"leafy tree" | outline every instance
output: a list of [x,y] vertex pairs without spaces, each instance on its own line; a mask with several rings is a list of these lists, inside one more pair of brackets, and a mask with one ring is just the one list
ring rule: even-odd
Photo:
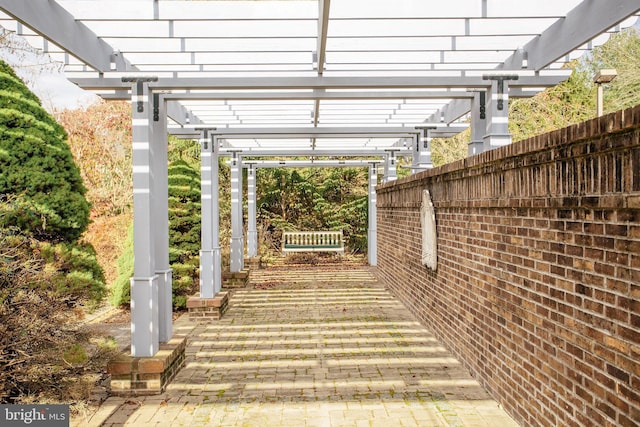
[[[640,104],[640,69],[637,62],[640,57],[640,30],[631,28],[619,33],[613,34],[607,42],[593,50],[590,54],[572,62],[568,66],[573,72],[567,80],[543,91],[531,98],[509,100],[509,130],[515,142],[543,133],[558,129],[593,118],[596,113],[596,87],[593,82],[593,77],[598,70],[605,68],[615,68],[618,73],[617,78],[607,85],[604,94],[604,112],[606,113]],[[467,154],[466,142],[469,138],[468,130],[455,137],[433,141],[433,159],[436,166],[465,158]]]
[[324,169],[312,168],[298,169],[276,168],[274,169],[258,169],[258,196],[259,218],[262,223],[262,228],[269,236],[263,236],[264,240],[274,242],[272,249],[279,250],[280,230],[343,230],[348,247],[357,252],[365,252],[368,224],[368,209],[367,196],[368,174],[365,168],[330,168]]
[[67,133],[42,107],[39,101],[9,67],[4,62],[0,62],[0,171],[0,200],[10,201],[5,207],[0,222],[1,227],[15,226],[28,231],[40,239],[71,242],[77,240],[88,226],[90,205],[85,198],[85,188],[66,141]]
[[[612,35],[606,43],[594,49],[590,57],[581,64],[591,78],[598,70],[606,68],[613,68],[617,70],[618,76],[609,84],[604,92],[604,109],[605,113],[611,112],[630,107],[640,104],[640,71],[638,64],[640,57],[640,28],[630,28]],[[595,102],[595,94],[591,97]]]
[[129,211],[132,204],[131,117],[131,103],[123,102],[100,102],[92,105],[83,110],[66,110],[56,113],[57,119],[69,134],[68,142],[75,160],[80,167],[83,181],[88,188],[87,197],[92,204],[92,218],[118,215]]
[[592,118],[595,113],[595,91],[591,78],[585,70],[577,68],[578,62],[571,65],[575,68],[570,77],[565,81],[538,94],[531,98],[514,100],[510,103],[509,116],[509,129],[515,142],[529,137],[557,129]]

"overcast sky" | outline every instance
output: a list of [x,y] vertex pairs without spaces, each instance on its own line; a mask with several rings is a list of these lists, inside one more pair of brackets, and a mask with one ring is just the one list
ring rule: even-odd
[[40,99],[43,106],[50,112],[56,110],[82,108],[98,100],[97,96],[81,89],[67,80],[60,70],[60,66],[52,61],[50,57],[37,51],[22,38],[6,32],[0,35],[0,58],[9,64],[24,81],[27,85]]

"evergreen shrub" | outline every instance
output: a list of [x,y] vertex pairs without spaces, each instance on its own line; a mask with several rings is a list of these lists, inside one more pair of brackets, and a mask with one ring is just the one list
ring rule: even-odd
[[36,96],[32,94],[9,66],[0,61],[0,172],[0,201],[4,201],[0,218],[0,227],[15,226],[30,233],[39,240],[74,242],[85,231],[89,222],[90,205],[85,197],[86,190],[83,185],[79,169],[75,164],[67,142],[67,135],[64,129],[44,110]]

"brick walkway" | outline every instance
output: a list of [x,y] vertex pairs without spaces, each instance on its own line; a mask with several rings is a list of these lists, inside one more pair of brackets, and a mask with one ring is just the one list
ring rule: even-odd
[[471,377],[463,366],[388,292],[378,284],[368,268],[322,271],[318,269],[288,272],[284,269],[261,271],[250,288],[236,290],[232,296],[230,309],[220,322],[194,325],[184,315],[175,323],[176,333],[189,333],[186,365],[163,395],[131,399],[109,398],[93,420],[94,424],[109,426],[129,425],[204,426],[357,426],[480,426],[495,427],[516,425]]

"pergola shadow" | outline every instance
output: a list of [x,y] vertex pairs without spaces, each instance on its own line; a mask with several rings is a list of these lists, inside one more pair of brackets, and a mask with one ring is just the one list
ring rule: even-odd
[[139,399],[141,405],[124,405],[106,422],[137,423],[183,425],[319,425],[434,425],[497,426],[515,424],[462,365],[376,280],[368,267],[345,270],[323,267],[304,271],[268,270],[252,282],[252,287],[234,291],[228,313],[218,322],[194,325],[183,319],[176,323],[176,329],[190,329],[186,364],[162,395]]

